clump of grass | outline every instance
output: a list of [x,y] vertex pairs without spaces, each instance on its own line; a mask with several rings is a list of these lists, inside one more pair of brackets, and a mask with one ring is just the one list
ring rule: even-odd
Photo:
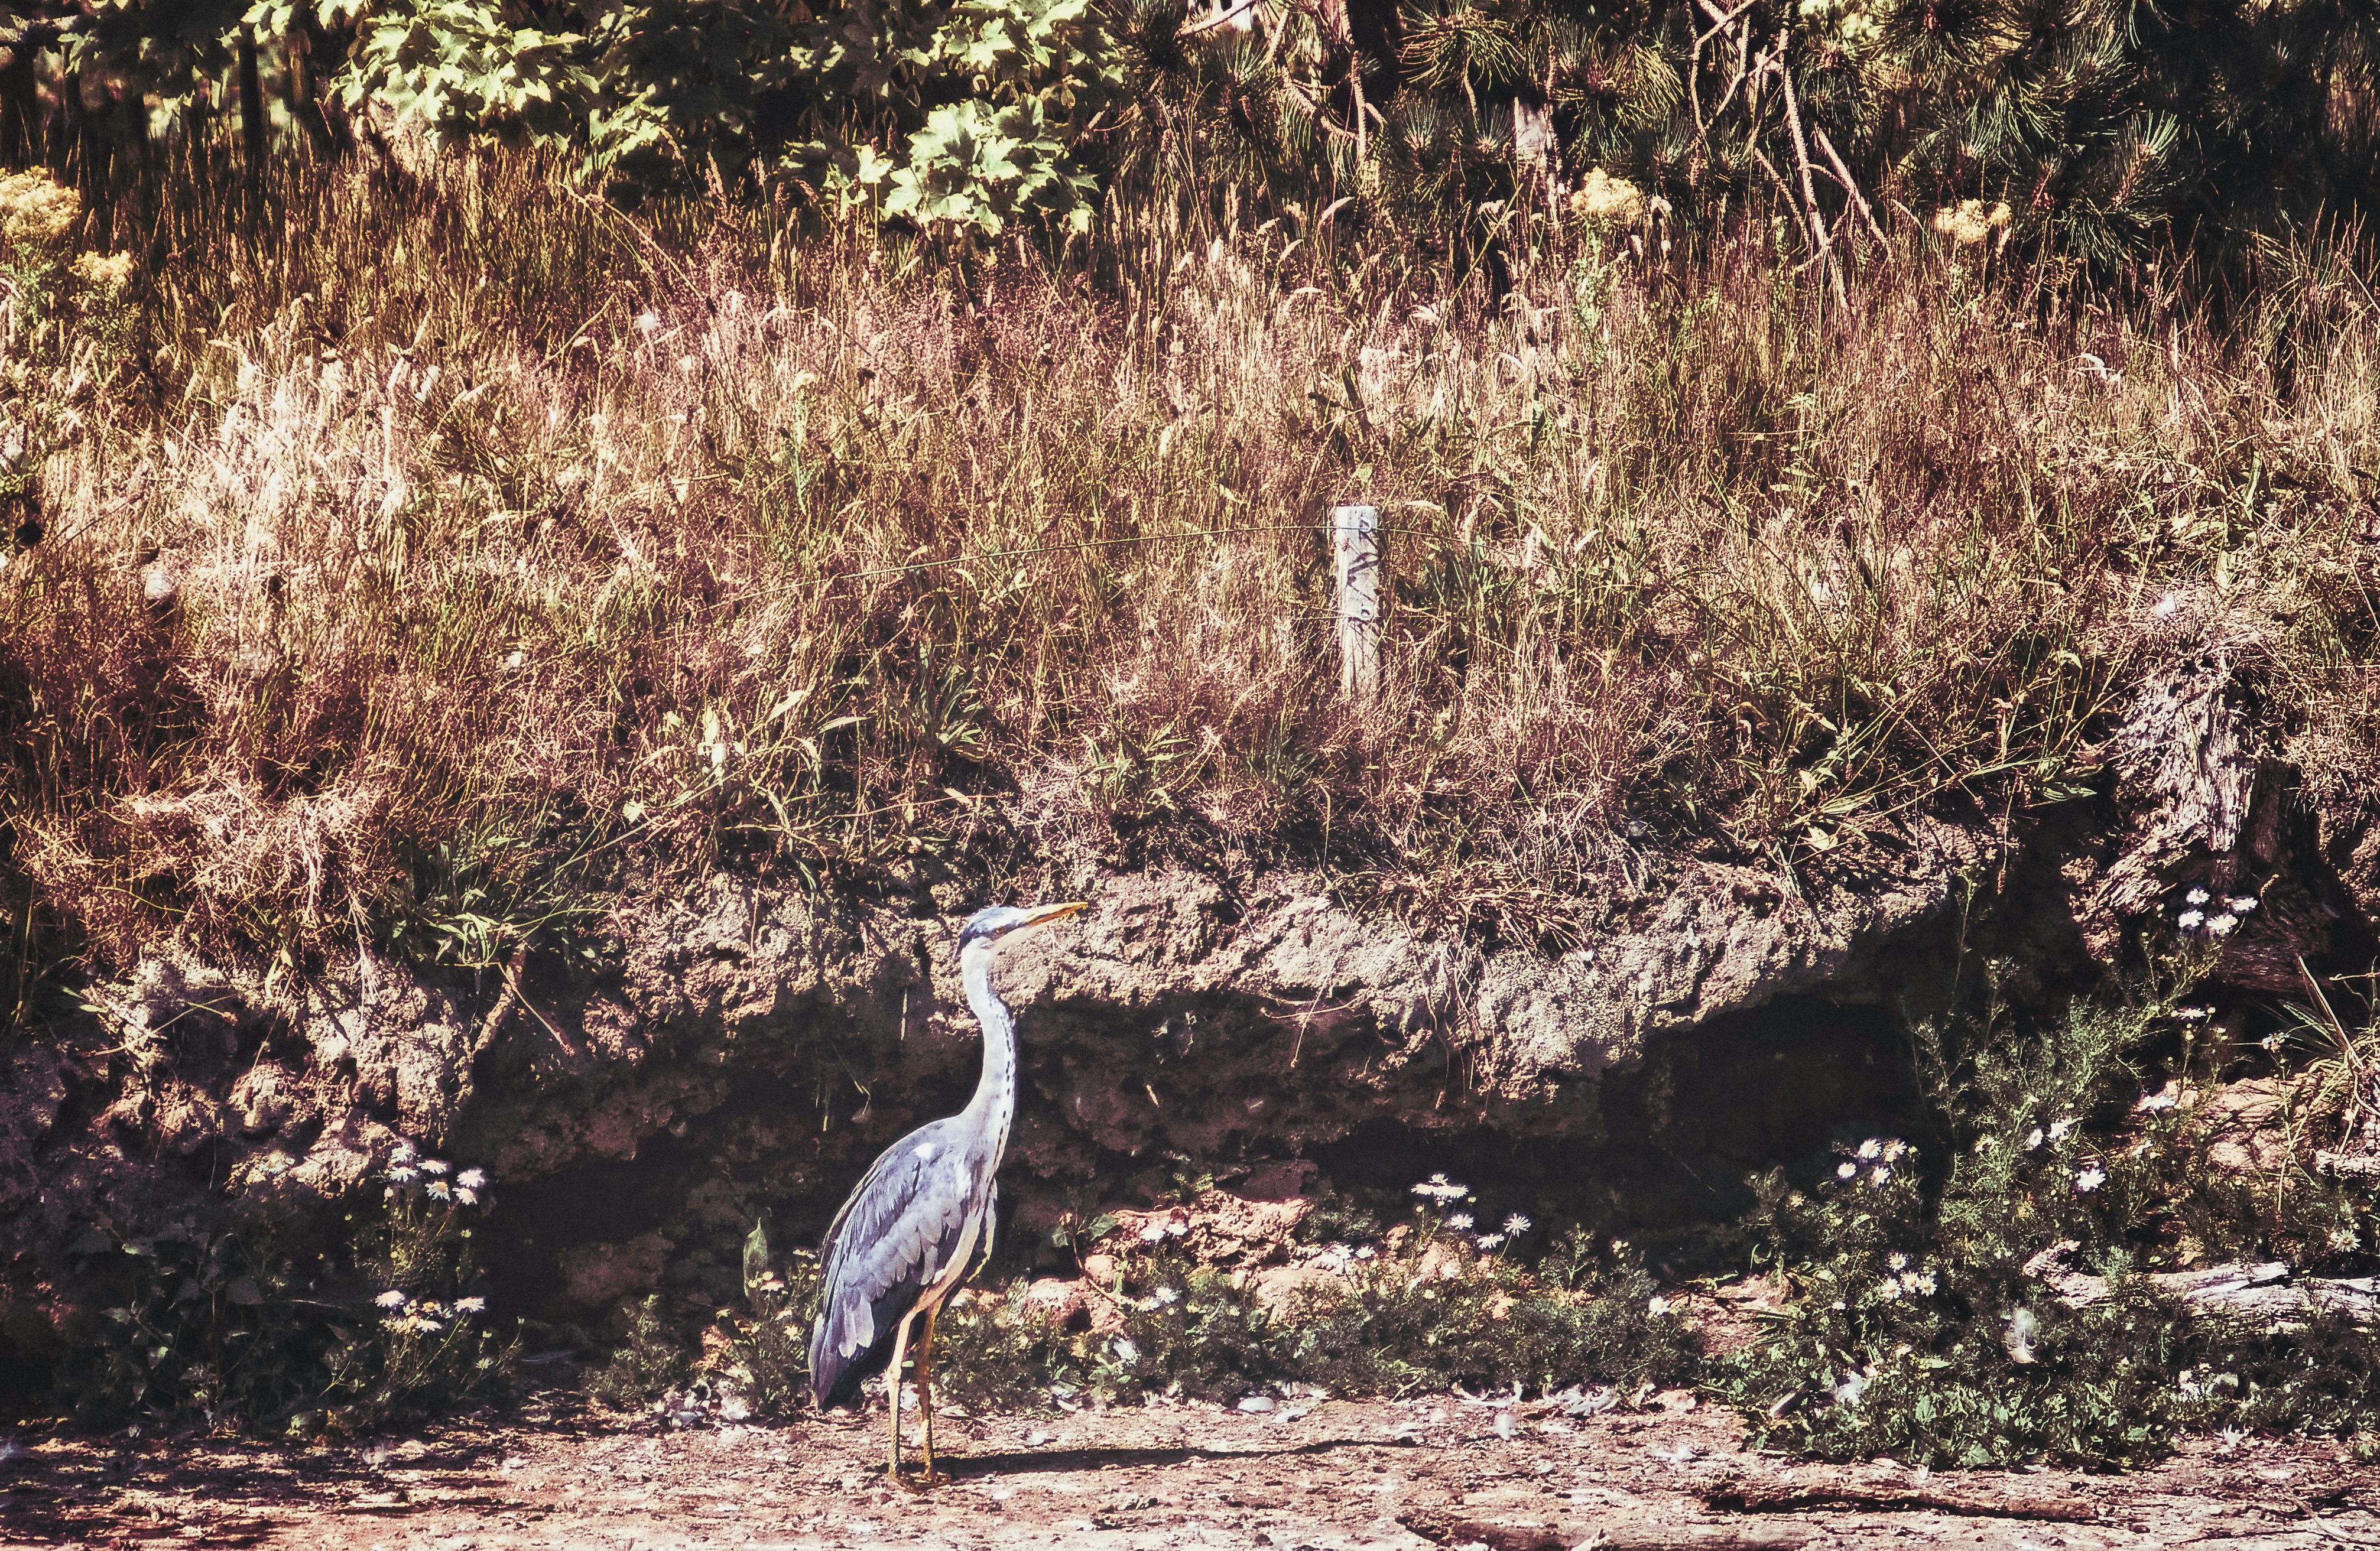
[[[1890,1454],[1913,1462],[1970,1466],[2046,1460],[2084,1464],[2131,1464],[2161,1455],[2180,1431],[2227,1428],[2350,1435],[2380,1426],[2380,1335],[2329,1319],[2285,1333],[2204,1317],[2162,1298],[2144,1274],[2184,1259],[2281,1258],[2303,1267],[2372,1265],[2372,1202],[2293,1158],[2276,1180],[2217,1166],[2209,1155],[2223,1133],[2205,1084],[2191,1094],[2145,1083],[2142,1055],[2200,1011],[2162,996],[2121,1007],[2079,1006],[2064,1020],[2026,1035],[1987,1015],[1973,1026],[1925,1039],[1937,1121],[1925,1146],[1877,1137],[1846,1149],[1833,1177],[1802,1190],[1773,1174],[1759,1183],[1762,1250],[1790,1297],[1753,1346],[1731,1359],[1720,1386],[1770,1442],[1829,1459]],[[2062,1241],[2112,1289],[2107,1301],[2070,1308],[2027,1265]]]
[[[1145,849],[1183,843],[1333,857],[1394,908],[1460,931],[1560,943],[1584,929],[1565,901],[1620,865],[1631,822],[1689,846],[1814,872],[1937,802],[2053,803],[2093,790],[2093,720],[2120,689],[2152,593],[2217,584],[2228,607],[2292,621],[2287,685],[2340,769],[2372,744],[2355,470],[2380,459],[2380,324],[2345,280],[2353,253],[2304,247],[2294,283],[2220,323],[2176,300],[2020,292],[1915,253],[1877,268],[1834,322],[1769,258],[1719,232],[1650,267],[1568,228],[1515,255],[1509,297],[1464,270],[1373,261],[1350,272],[1269,222],[1188,252],[1127,316],[1059,271],[889,269],[846,236],[771,265],[766,224],[731,209],[659,207],[644,224],[574,197],[535,159],[493,152],[310,174],[271,260],[233,242],[135,277],[138,349],[80,386],[76,430],[43,449],[36,474],[58,539],[18,556],[0,584],[0,699],[10,855],[50,949],[120,963],[169,929],[215,954],[318,968],[366,932],[420,956],[479,963],[568,935],[623,880],[731,862],[783,878],[875,875],[922,850],[963,857],[1023,806]],[[1350,495],[1382,507],[1393,553],[1384,691],[1363,709],[1330,695],[1321,513]]]

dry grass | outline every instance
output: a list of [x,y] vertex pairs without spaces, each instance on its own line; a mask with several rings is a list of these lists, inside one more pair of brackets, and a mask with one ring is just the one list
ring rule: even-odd
[[[38,474],[53,536],[0,572],[0,704],[20,930],[118,963],[171,921],[209,951],[307,963],[366,930],[421,952],[482,962],[622,877],[738,860],[815,878],[970,846],[1021,815],[1154,843],[1327,854],[1452,926],[1560,937],[1560,896],[1631,839],[1802,864],[1841,854],[1915,808],[1978,800],[1997,813],[2081,791],[2095,727],[2158,600],[2180,588],[2289,623],[2295,685],[2334,769],[2366,757],[2371,735],[2369,491],[2380,454],[2380,321],[2344,249],[2278,256],[2285,281],[2215,322],[2194,304],[2044,293],[1918,251],[1868,276],[1833,319],[1768,254],[1738,244],[1651,271],[1578,230],[1548,235],[1502,308],[1465,279],[1318,249],[1272,224],[1177,258],[1120,304],[1064,273],[946,262],[843,235],[795,241],[730,211],[671,212],[663,235],[573,198],[526,161],[493,158],[349,173],[305,195],[268,256],[225,246],[158,265],[115,320]],[[1393,534],[1388,686],[1361,712],[1330,694],[1323,510],[1347,496],[1378,503]],[[67,357],[24,348],[36,392],[65,392]]]

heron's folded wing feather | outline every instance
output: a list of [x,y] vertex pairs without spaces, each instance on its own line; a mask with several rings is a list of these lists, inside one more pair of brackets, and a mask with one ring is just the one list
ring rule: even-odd
[[963,1244],[972,1184],[962,1164],[963,1154],[912,1138],[896,1145],[876,1162],[831,1226],[826,1246],[823,1294],[811,1344],[812,1376],[823,1396],[835,1387],[836,1376],[882,1341]]

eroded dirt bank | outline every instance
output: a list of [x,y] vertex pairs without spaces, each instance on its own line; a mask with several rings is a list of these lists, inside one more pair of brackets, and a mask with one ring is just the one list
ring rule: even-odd
[[301,1548],[305,1551],[504,1551],[516,1547],[1017,1547],[1149,1548],[1479,1546],[1522,1551],[1918,1545],[2088,1551],[2195,1545],[2261,1551],[2380,1544],[2380,1489],[2333,1444],[2196,1439],[2157,1469],[2117,1478],[2044,1471],[2002,1474],[1797,1464],[1744,1451],[1734,1417],[1705,1407],[1569,1418],[1558,1403],[1504,1408],[1443,1396],[1402,1402],[1331,1400],[1257,1416],[1196,1404],[1049,1418],[941,1419],[952,1482],[923,1499],[883,1484],[881,1411],[775,1426],[678,1432],[449,1427],[414,1437],[307,1451],[110,1439],[39,1441],[0,1467],[0,1538],[9,1545]]
[[[2355,975],[2380,951],[2380,834],[2356,793],[2311,793],[2263,709],[2258,654],[2181,612],[2103,750],[2106,794],[2022,816],[1943,803],[1787,868],[1700,859],[1648,832],[1611,846],[1607,884],[1566,900],[1566,941],[1495,944],[1428,931],[1327,875],[1232,862],[1142,868],[1063,834],[1027,842],[999,877],[917,862],[876,891],[813,894],[723,872],[684,891],[624,896],[602,928],[471,973],[392,963],[360,942],[352,963],[306,976],[198,962],[171,944],[83,993],[84,1011],[10,1053],[0,1081],[0,1359],[34,1365],[84,1336],[104,1294],[72,1257],[79,1235],[128,1241],[243,1213],[300,1236],[410,1139],[495,1178],[480,1246],[496,1312],[601,1327],[650,1290],[702,1311],[739,1295],[741,1238],[765,1214],[780,1244],[808,1243],[874,1152],[920,1119],[957,1108],[978,1059],[950,948],[958,924],[990,899],[1089,898],[1087,915],[1010,955],[1001,975],[1023,1032],[1026,1090],[1003,1181],[1012,1271],[1027,1268],[1062,1217],[1175,1195],[1200,1179],[1244,1186],[1308,1164],[1288,1188],[1401,1191],[1428,1169],[1453,1169],[1539,1217],[1628,1230],[1730,1218],[1749,1172],[1895,1125],[1911,1100],[1906,1033],[1964,956],[2003,959],[2020,999],[2086,986],[2142,939],[2201,954],[2214,991],[2297,997],[2304,972]],[[2175,941],[2188,896],[2249,890],[2257,906],[2221,939]]]

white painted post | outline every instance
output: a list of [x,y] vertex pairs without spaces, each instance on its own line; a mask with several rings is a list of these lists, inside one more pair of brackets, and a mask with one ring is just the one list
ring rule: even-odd
[[1353,503],[1333,508],[1331,524],[1342,696],[1366,702],[1377,695],[1379,682],[1378,649],[1380,625],[1379,582],[1383,550],[1376,507]]

